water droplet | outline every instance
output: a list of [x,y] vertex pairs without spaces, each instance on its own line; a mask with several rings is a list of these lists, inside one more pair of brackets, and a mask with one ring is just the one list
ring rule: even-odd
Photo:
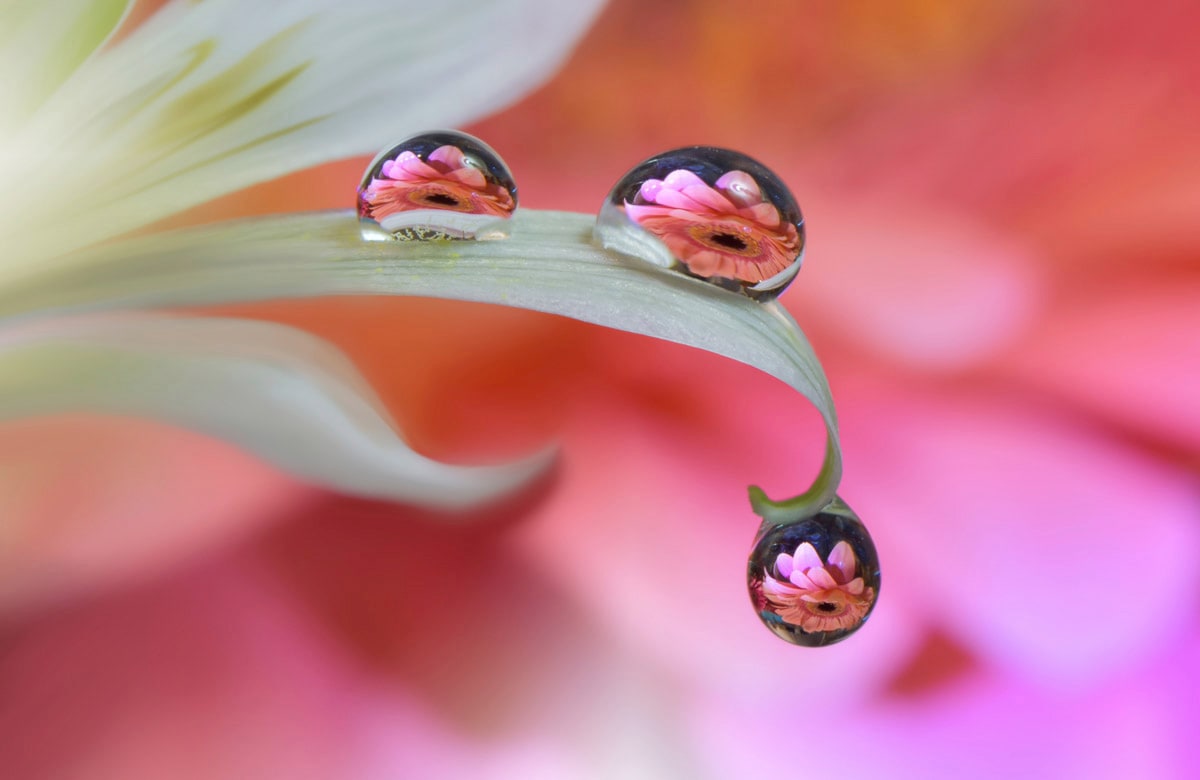
[[376,157],[369,166],[357,191],[357,208],[364,238],[371,240],[491,239],[507,236],[507,222],[517,207],[517,189],[511,173],[497,153],[479,139],[459,131],[443,130],[414,135],[393,146]]
[[880,585],[880,567],[875,547],[863,523],[844,503],[838,499],[815,515],[787,525],[763,522],[748,561],[747,582],[754,608],[767,628],[788,642],[805,646],[820,646],[838,642],[858,630],[867,619],[877,601]]
[[660,153],[635,166],[614,187],[601,209],[594,232],[599,245],[743,293],[757,299],[770,299],[780,294],[800,270],[805,240],[803,217],[793,195],[777,176],[762,164],[739,152],[721,148],[697,146]]

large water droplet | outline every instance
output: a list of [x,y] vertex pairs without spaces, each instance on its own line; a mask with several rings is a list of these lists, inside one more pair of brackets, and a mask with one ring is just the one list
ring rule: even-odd
[[357,208],[364,238],[375,240],[491,239],[507,236],[507,222],[517,207],[517,189],[511,173],[498,154],[478,138],[458,131],[443,130],[411,136],[378,155],[369,166],[357,191]]
[[806,646],[822,646],[840,641],[856,631],[864,624],[875,605],[880,587],[880,567],[875,547],[865,527],[852,510],[838,499],[817,514],[789,524],[763,523],[748,561],[747,580],[751,599],[761,620],[773,632],[790,643]]
[[599,245],[761,299],[775,298],[792,280],[801,266],[805,237],[802,213],[790,191],[772,171],[744,154],[723,148],[696,146],[668,151],[654,156],[634,167],[615,185],[601,209],[594,233]]

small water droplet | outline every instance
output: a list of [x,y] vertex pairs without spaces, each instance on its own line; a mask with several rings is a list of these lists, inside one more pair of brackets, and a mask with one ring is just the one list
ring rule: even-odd
[[777,175],[757,161],[739,152],[715,147],[695,146],[668,151],[654,156],[635,166],[615,185],[601,209],[594,232],[599,245],[761,299],[775,298],[793,280],[801,265],[805,239],[803,216],[793,196]]
[[880,567],[875,547],[864,525],[852,511],[838,499],[817,514],[793,523],[783,524],[763,523],[748,561],[747,582],[754,608],[768,629],[790,643],[805,646],[821,646],[838,642],[855,632],[864,624],[875,605],[880,587]]
[[357,191],[357,209],[364,238],[371,240],[427,240],[500,238],[507,235],[507,222],[517,207],[517,189],[510,171],[498,154],[478,138],[458,131],[444,130],[414,135],[391,147],[376,157],[369,166]]

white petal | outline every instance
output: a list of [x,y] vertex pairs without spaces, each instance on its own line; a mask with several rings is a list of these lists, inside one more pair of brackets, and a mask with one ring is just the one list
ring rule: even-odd
[[[31,312],[127,306],[185,305],[347,293],[413,295],[495,303],[556,314],[696,347],[746,363],[777,377],[809,399],[822,414],[829,434],[824,468],[808,492],[781,505],[789,517],[825,506],[834,495],[841,475],[841,457],[833,402],[823,370],[808,341],[790,316],[777,304],[766,305],[646,263],[627,261],[591,245],[592,215],[525,210],[512,217],[510,238],[497,241],[422,242],[364,241],[352,212],[323,212],[250,220],[121,242],[75,258],[71,272],[47,273],[37,283],[2,290],[0,316]],[[759,514],[769,515],[775,505],[754,488],[751,500]]]
[[856,557],[849,543],[843,540],[837,543],[831,551],[828,557],[828,564],[838,569],[841,573],[843,583],[855,577],[857,566]]
[[12,132],[112,34],[132,4],[129,0],[6,0],[0,11],[0,110],[0,142]]
[[470,0],[294,0],[252,10],[238,0],[171,3],[128,37],[81,68],[28,125],[0,178],[1,229],[10,257],[49,256],[128,231],[236,189],[334,159],[374,152],[408,134],[431,128],[460,125],[506,105],[545,79],[564,57],[598,9],[598,0],[497,0],[487,3]]
[[[805,542],[798,547],[794,555],[795,567],[801,571],[823,569],[824,563],[814,547],[811,543]],[[823,587],[832,587],[828,585]]]
[[0,419],[78,411],[143,416],[169,422],[227,440],[301,477],[347,493],[447,508],[463,507],[501,495],[539,473],[547,465],[549,452],[510,465],[491,467],[448,466],[417,455],[398,437],[384,410],[352,365],[329,344],[289,327],[250,320],[180,317],[158,314],[113,314],[76,317],[8,329],[0,343]]

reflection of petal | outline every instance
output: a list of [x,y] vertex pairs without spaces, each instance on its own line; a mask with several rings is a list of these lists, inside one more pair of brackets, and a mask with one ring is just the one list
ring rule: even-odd
[[[778,228],[782,221],[778,209],[770,203],[760,203],[740,212],[747,219],[770,229]],[[798,242],[798,238],[795,234],[796,230],[793,225],[788,225],[785,234],[789,243],[794,244]]]
[[719,214],[727,214],[736,212],[736,206],[721,193],[706,185],[701,186],[687,187],[682,193],[699,205],[702,209]]
[[779,581],[769,575],[765,575],[763,581],[763,590],[765,594],[774,597],[778,600],[790,600],[795,598],[798,594],[797,589],[790,586],[788,583]]
[[453,145],[448,144],[439,147],[429,154],[427,160],[432,163],[440,163],[445,166],[446,170],[453,170],[460,169],[465,167],[465,156],[461,149]]
[[385,177],[397,180],[421,181],[440,178],[440,174],[436,169],[420,159],[417,155],[410,151],[404,151],[393,160],[384,164],[381,170]]
[[475,168],[469,167],[462,167],[448,172],[448,177],[454,180],[477,190],[483,190],[487,187],[488,183],[486,178],[482,172]]
[[707,186],[707,184],[697,175],[685,169],[678,169],[670,173],[662,180],[664,185],[668,188],[674,190],[681,190],[687,187],[696,186]]
[[795,565],[798,570],[823,569],[824,563],[811,543],[805,542],[798,547],[794,555]]
[[835,580],[825,568],[821,567],[807,570],[806,574],[813,583],[820,588],[832,590],[837,588],[837,584]]
[[739,207],[750,207],[762,203],[763,197],[756,181],[748,174],[742,171],[734,170],[726,173],[717,179],[714,186]]
[[828,557],[828,563],[838,569],[842,576],[842,582],[849,582],[854,576],[857,565],[854,553],[850,545],[844,540],[838,542],[831,551]]
[[461,467],[444,465],[416,454],[399,438],[377,400],[351,365],[327,344],[291,328],[256,321],[145,315],[76,318],[8,333],[0,349],[0,418],[78,411],[146,416],[207,433],[231,442],[299,476],[345,492],[448,508],[461,507],[498,496],[529,479],[547,464],[544,455],[505,467]]
[[[1,235],[10,256],[55,254],[119,234],[245,186],[326,161],[376,151],[406,131],[461,124],[504,105],[546,77],[568,51],[597,9],[595,0],[567,3],[550,0],[507,0],[495,3],[310,0],[280,4],[268,13],[248,13],[238,0],[209,0],[203,3],[170,3],[127,38],[89,62],[50,101],[16,141],[23,154],[0,170]],[[63,188],[66,181],[87,180],[88,187]],[[79,143],[79,127],[88,127],[88,143]]]
[[685,240],[669,233],[664,241],[677,257],[682,258],[691,272],[703,276],[718,276],[733,277],[732,262],[728,256],[712,250],[704,250],[693,252],[694,246]]
[[789,578],[793,584],[800,588],[808,590],[817,590],[820,588],[799,568],[793,568]]
[[624,207],[628,217],[635,222],[642,223],[647,220],[666,218],[671,218],[699,222],[706,221],[689,211],[681,209],[672,209],[661,206],[651,206],[626,203]]
[[709,194],[716,198],[721,198],[705,185],[701,187],[690,187],[685,190],[679,190],[664,188],[657,193],[655,203],[661,206],[684,210],[708,217],[714,212],[719,213],[725,213],[733,211],[730,204],[726,204],[725,209],[711,204]]
[[791,555],[785,553],[779,555],[776,560],[776,569],[779,575],[784,578],[789,578],[793,570],[793,559]]

